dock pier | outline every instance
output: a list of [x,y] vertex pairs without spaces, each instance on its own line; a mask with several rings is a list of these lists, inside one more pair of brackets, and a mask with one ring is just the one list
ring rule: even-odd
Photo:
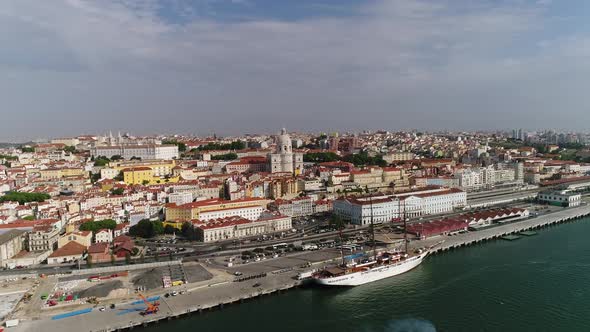
[[[463,234],[459,234],[445,238],[445,242],[433,249],[431,254],[435,254],[492,240],[511,235],[518,235],[518,233],[532,231],[565,223],[571,222],[590,215],[590,206],[586,205],[578,207],[567,209],[549,214],[545,215],[537,216],[528,219],[506,224],[500,225]],[[420,242],[430,241],[428,239]]]

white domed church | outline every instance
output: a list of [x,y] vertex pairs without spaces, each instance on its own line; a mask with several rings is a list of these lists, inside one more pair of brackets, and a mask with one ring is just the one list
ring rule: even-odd
[[286,172],[298,175],[303,171],[303,153],[293,153],[292,148],[292,141],[285,128],[283,128],[280,135],[277,137],[276,144],[276,149],[275,153],[271,153],[268,157],[270,165],[270,169],[271,173],[275,173]]

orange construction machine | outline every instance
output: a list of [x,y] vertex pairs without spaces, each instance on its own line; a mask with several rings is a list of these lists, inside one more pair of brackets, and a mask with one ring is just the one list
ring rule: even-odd
[[148,301],[140,292],[138,295],[143,301],[146,305],[146,309],[145,310],[140,312],[141,315],[148,315],[157,313],[159,311],[159,307],[160,303],[156,301],[152,302],[154,303]]

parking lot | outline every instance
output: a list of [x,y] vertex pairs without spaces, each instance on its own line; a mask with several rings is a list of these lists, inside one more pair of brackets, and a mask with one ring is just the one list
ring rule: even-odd
[[244,275],[252,275],[271,272],[286,269],[290,269],[294,267],[302,268],[307,268],[308,263],[320,262],[340,257],[340,250],[334,249],[325,249],[323,250],[298,252],[276,258],[268,258],[263,260],[242,264],[237,264],[227,268],[227,260],[221,257],[211,261],[211,264],[218,268],[223,269],[234,275],[236,271],[240,272]]

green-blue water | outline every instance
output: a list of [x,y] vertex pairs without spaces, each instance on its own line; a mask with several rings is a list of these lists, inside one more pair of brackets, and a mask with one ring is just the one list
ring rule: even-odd
[[435,331],[590,331],[590,218],[541,230],[538,235],[511,241],[497,240],[431,257],[415,270],[403,275],[350,289],[302,289],[264,298],[191,317],[146,328],[145,332],[166,331],[240,331],[272,332],[276,331],[313,332],[350,331],[354,332]]

